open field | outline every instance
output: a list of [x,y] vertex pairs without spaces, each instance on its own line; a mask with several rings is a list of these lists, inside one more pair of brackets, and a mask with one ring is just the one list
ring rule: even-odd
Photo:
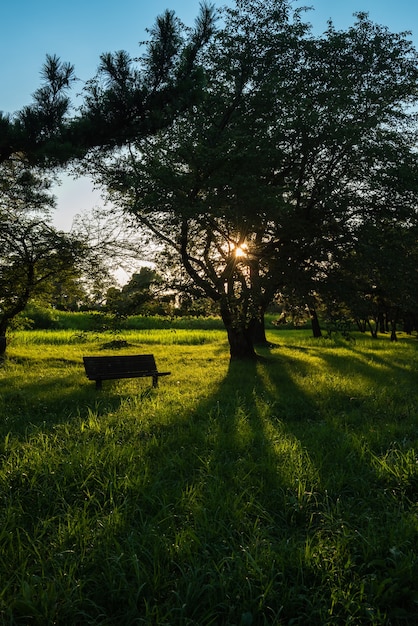
[[107,381],[99,393],[83,374],[82,355],[98,353],[115,335],[65,331],[16,331],[0,373],[0,624],[229,625],[414,625],[418,623],[418,340],[402,336],[398,343],[358,336],[351,344],[339,339],[313,341],[308,331],[268,331],[273,347],[261,350],[264,359],[256,363],[230,363],[225,334],[221,330],[128,330],[116,338],[129,342],[123,353],[153,353],[161,370],[171,370],[172,375],[161,379],[159,389],[150,389],[151,379]]

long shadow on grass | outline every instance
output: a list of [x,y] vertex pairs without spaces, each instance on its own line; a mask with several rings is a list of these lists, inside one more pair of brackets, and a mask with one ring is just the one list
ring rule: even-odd
[[[312,495],[313,490],[326,491],[329,498],[333,487],[337,498],[348,484],[352,486],[352,477],[364,477],[369,469],[361,454],[353,446],[342,429],[336,427],[334,421],[327,422],[320,403],[315,401],[314,392],[308,395],[295,382],[293,376],[293,364],[291,360],[270,358],[254,364],[231,363],[228,374],[213,398],[206,404],[200,407],[199,411],[208,416],[210,427],[207,434],[213,438],[213,445],[210,449],[209,462],[219,484],[225,483],[227,497],[229,488],[235,489],[240,501],[246,491],[250,494],[257,493],[258,505],[262,504],[271,519],[294,521],[302,511],[307,495]],[[347,464],[352,468],[347,476]],[[303,522],[308,521],[302,513]]]
[[[155,474],[140,495],[140,532],[154,538],[154,556],[152,562],[147,551],[144,556],[153,574],[143,580],[148,600],[180,617],[186,623],[210,623],[216,617],[219,623],[238,623],[246,617],[258,623],[289,623],[312,624],[325,623],[332,611],[335,619],[344,621],[356,614],[360,623],[371,612],[407,606],[414,578],[409,565],[401,566],[404,578],[392,582],[384,554],[396,531],[397,516],[390,520],[383,486],[364,451],[336,419],[328,420],[314,394],[305,394],[292,376],[292,362],[271,358],[255,363],[231,363],[226,376],[214,395],[196,407],[185,424],[173,424],[153,434],[163,442],[155,459]],[[381,529],[381,515],[391,522],[390,530]],[[378,528],[382,534],[373,547],[373,534]],[[156,580],[156,566],[161,578]]]
[[[133,513],[138,532],[145,544],[139,548],[151,574],[142,579],[147,599],[160,607],[165,604],[172,620],[180,615],[184,623],[209,623],[216,617],[218,623],[240,623],[244,615],[258,623],[279,623],[279,616],[286,621],[298,618],[301,624],[320,623],[332,603],[327,588],[317,592],[322,598],[316,597],[312,589],[318,582],[318,573],[304,561],[306,545],[323,526],[327,515],[344,492],[349,495],[355,487],[345,473],[348,454],[353,474],[364,476],[368,469],[364,461],[337,430],[325,427],[316,403],[297,386],[282,359],[271,358],[255,363],[232,363],[214,395],[197,406],[184,424],[180,422],[152,431],[158,442],[156,450],[148,449],[153,468],[148,483],[137,494],[138,504]],[[327,490],[329,470],[342,474],[335,492]],[[153,545],[152,563],[146,544],[146,537]]]
[[356,346],[351,346],[342,353],[335,349],[312,348],[311,353],[321,364],[320,369],[327,373],[321,391],[321,411],[326,414],[331,410],[334,415],[333,422],[342,428],[350,424],[359,429],[363,426],[365,430],[386,430],[389,422],[393,431],[396,423],[401,424],[409,420],[416,410],[418,399],[416,388],[416,371],[409,366],[407,355],[400,353],[399,357],[386,353],[382,355],[374,351],[365,351]]
[[[232,363],[215,392],[192,408],[179,402],[164,415],[159,412],[158,397],[135,404],[124,414],[125,424],[117,419],[101,429],[97,438],[93,430],[87,446],[80,445],[66,482],[59,481],[59,498],[46,515],[42,507],[51,507],[50,497],[31,505],[32,519],[45,515],[52,521],[61,517],[63,502],[68,519],[84,518],[80,532],[69,524],[50,538],[49,549],[58,551],[77,582],[77,610],[95,624],[112,615],[113,623],[149,623],[172,624],[336,624],[357,618],[357,623],[371,623],[367,611],[377,611],[370,598],[389,589],[381,604],[389,600],[399,604],[405,600],[401,591],[390,591],[384,557],[371,546],[372,537],[362,538],[370,522],[376,530],[376,515],[387,514],[379,503],[381,485],[363,450],[338,419],[328,419],[314,393],[303,391],[294,374],[309,375],[298,360],[272,356],[256,363]],[[102,411],[110,413],[121,401],[107,392]],[[398,588],[410,592],[410,571],[405,569],[404,580],[398,580]],[[69,391],[64,402],[80,402],[80,392]],[[62,562],[50,561],[52,581],[55,567],[62,573]],[[391,546],[393,527],[380,542]],[[92,397],[95,388],[86,387],[83,398]],[[22,491],[22,498],[32,499],[33,490]],[[50,410],[58,396],[52,396]]]
[[[416,372],[412,368],[407,370],[405,366],[405,356],[400,352],[400,359],[396,360],[396,347],[401,344],[389,344],[387,340],[382,340],[376,339],[372,348],[366,351],[360,342],[348,345],[343,345],[344,349],[349,350],[349,355],[339,355],[337,351],[332,349],[326,350],[319,348],[315,350],[323,359],[329,362],[331,369],[339,364],[346,365],[346,369],[348,373],[353,364],[358,367],[372,380],[380,380],[382,386],[389,385],[392,383],[396,384],[397,375],[401,375],[404,380],[411,384],[411,388],[414,389],[416,378]],[[386,351],[388,345],[392,347],[393,351],[390,356]],[[395,359],[391,359],[395,354]]]

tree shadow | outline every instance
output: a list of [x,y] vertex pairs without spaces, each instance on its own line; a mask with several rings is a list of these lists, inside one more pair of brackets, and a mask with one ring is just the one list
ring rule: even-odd
[[[412,612],[411,587],[413,578],[406,559],[398,568],[403,571],[404,590],[390,588],[387,576],[397,576],[397,566],[389,562],[388,544],[394,537],[399,516],[395,510],[387,529],[382,528],[381,515],[389,521],[387,485],[378,474],[366,449],[347,427],[345,420],[325,415],[314,394],[304,393],[293,377],[292,363],[280,358],[281,367],[277,369],[277,360],[271,357],[254,362],[232,362],[214,394],[195,408],[181,437],[182,460],[174,471],[164,472],[168,486],[160,485],[160,501],[171,503],[171,510],[179,525],[186,519],[194,531],[179,542],[173,527],[173,543],[166,556],[183,581],[173,580],[172,593],[183,599],[189,594],[185,618],[196,619],[196,611],[208,602],[187,589],[191,565],[194,575],[211,576],[211,591],[205,590],[222,621],[236,620],[243,608],[242,597],[258,619],[279,619],[279,615],[304,623],[320,623],[319,607],[322,603],[322,619],[335,603],[334,593],[342,596],[333,610],[346,618],[356,609],[360,621],[367,618],[367,592],[361,591],[366,583],[371,597],[378,596],[379,584],[388,587],[375,611],[405,606]],[[342,597],[351,589],[353,598],[364,594],[364,602],[355,607]],[[237,599],[237,590],[251,579],[251,589]],[[169,436],[168,431],[178,426],[170,426],[159,433],[161,437]],[[229,598],[228,606],[219,604],[219,597]],[[196,444],[196,429],[200,432],[200,443]],[[379,535],[373,545],[373,531]]]
[[[233,624],[251,620],[256,624],[276,623],[319,624],[333,609],[337,621],[354,615],[359,623],[367,623],[371,599],[381,594],[380,605],[372,607],[374,612],[388,610],[387,605],[411,607],[411,572],[399,556],[399,566],[388,563],[388,550],[397,536],[394,524],[401,519],[401,507],[379,475],[361,439],[353,435],[344,416],[327,414],[313,389],[308,393],[298,382],[298,377],[310,375],[310,367],[297,357],[274,356],[267,350],[259,361],[231,362],[215,390],[189,407],[178,402],[166,422],[153,423],[149,414],[143,425],[136,425],[137,416],[152,409],[154,394],[146,388],[136,403],[132,400],[132,429],[114,424],[111,436],[136,459],[137,476],[125,476],[122,452],[112,476],[112,498],[106,496],[111,486],[104,486],[95,497],[100,516],[100,528],[94,529],[88,555],[88,570],[100,573],[95,582],[85,588],[91,606],[96,605],[103,615],[126,615],[127,607],[137,617],[146,606],[172,606],[165,623]],[[80,413],[85,416],[98,396],[97,415],[115,412],[122,401],[117,387],[110,384],[105,394],[97,394],[87,380],[82,393],[71,388],[71,373],[63,380],[54,379],[41,394],[51,411],[66,388],[60,413],[71,410],[72,403],[87,403]],[[74,552],[72,567],[82,578],[85,565],[79,560],[72,538],[61,540],[60,549]],[[114,573],[102,566],[107,562],[116,563],[126,587],[115,584]],[[321,356],[332,367],[346,367],[343,360]],[[170,389],[168,385],[157,401],[170,401]],[[27,386],[28,395],[39,392],[38,383]],[[373,545],[372,532],[381,533]],[[386,531],[380,517],[389,522]],[[396,579],[396,588],[386,581]],[[133,471],[130,459],[126,467]],[[114,512],[120,513],[116,524]]]

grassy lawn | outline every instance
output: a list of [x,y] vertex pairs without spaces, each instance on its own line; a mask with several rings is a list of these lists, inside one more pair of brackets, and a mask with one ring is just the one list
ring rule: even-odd
[[153,353],[161,370],[171,370],[172,375],[161,379],[159,389],[151,389],[151,379],[106,381],[101,393],[84,377],[82,355],[113,352],[102,348],[113,336],[57,331],[16,331],[0,373],[0,624],[231,625],[414,625],[418,623],[418,340],[401,336],[400,342],[356,336],[356,342],[311,339],[309,331],[268,331],[274,347],[261,351],[265,359],[256,363],[231,363],[223,331],[179,329],[124,331],[125,353]]

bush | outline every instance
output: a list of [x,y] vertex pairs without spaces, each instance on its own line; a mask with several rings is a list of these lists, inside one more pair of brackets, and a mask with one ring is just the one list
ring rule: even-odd
[[58,321],[59,317],[59,313],[53,309],[32,304],[27,306],[23,312],[17,316],[16,321],[17,324],[24,323],[25,327],[37,330],[59,329],[59,325]]

